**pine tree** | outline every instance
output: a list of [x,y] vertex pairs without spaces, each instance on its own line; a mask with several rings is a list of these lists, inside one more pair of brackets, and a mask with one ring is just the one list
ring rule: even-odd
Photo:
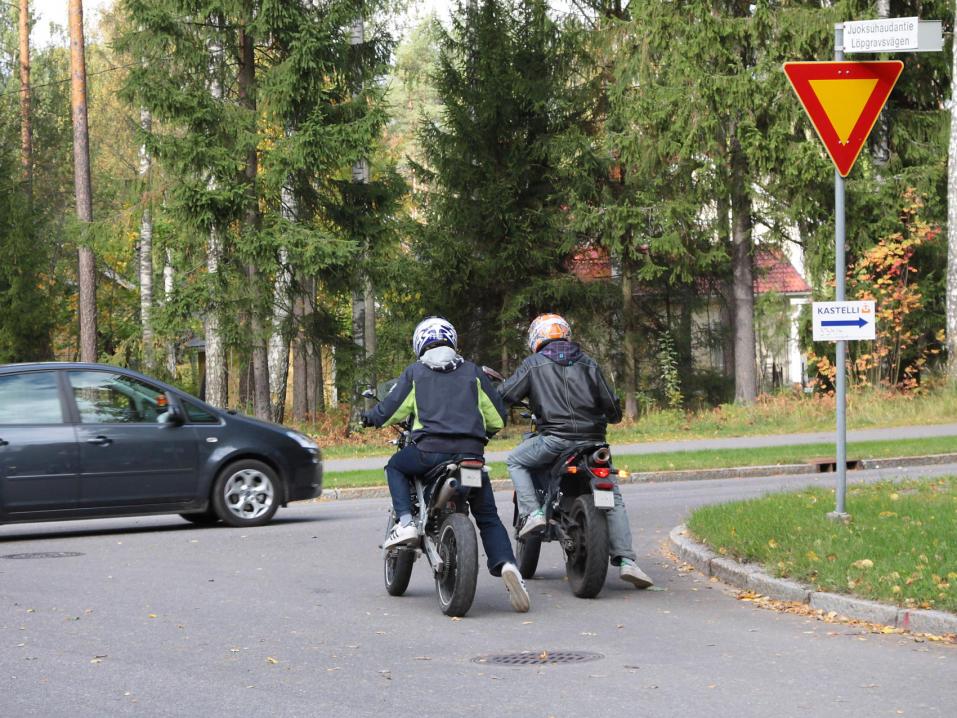
[[563,273],[562,262],[571,245],[565,227],[563,175],[568,171],[557,151],[556,139],[576,128],[582,109],[574,101],[570,73],[574,67],[572,51],[542,1],[487,0],[457,7],[450,30],[439,30],[439,66],[434,82],[442,103],[441,118],[425,123],[419,138],[426,162],[412,167],[427,190],[423,193],[427,220],[414,247],[421,271],[418,276],[424,312],[448,315],[459,329],[465,351],[507,369],[508,346],[517,347],[521,326],[535,313],[554,304],[552,280]]

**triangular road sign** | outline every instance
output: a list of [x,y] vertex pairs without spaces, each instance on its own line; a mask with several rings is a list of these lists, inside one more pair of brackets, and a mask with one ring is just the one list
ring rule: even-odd
[[854,164],[902,70],[904,64],[899,61],[875,61],[871,62],[790,62],[784,64],[785,73],[841,176],[847,176]]

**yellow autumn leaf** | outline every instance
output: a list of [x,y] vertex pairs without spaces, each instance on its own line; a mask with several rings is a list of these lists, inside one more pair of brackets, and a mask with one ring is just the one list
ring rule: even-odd
[[864,559],[856,561],[852,564],[853,567],[861,569],[869,569],[873,567],[873,561],[869,559]]
[[266,662],[274,665],[279,663],[278,659],[270,656],[266,658]]
[[777,541],[773,538],[771,538],[768,542],[768,546],[773,549],[777,548],[779,546],[778,545]]
[[817,554],[813,550],[809,550],[806,554],[807,559],[812,562],[816,562],[820,560]]

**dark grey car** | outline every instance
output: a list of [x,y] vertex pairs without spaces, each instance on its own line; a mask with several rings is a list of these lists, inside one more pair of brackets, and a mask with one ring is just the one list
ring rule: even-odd
[[222,521],[233,526],[256,526],[270,521],[279,506],[291,501],[318,497],[322,490],[322,464],[318,446],[309,438],[290,429],[215,408],[171,386],[127,369],[98,364],[70,363],[0,364],[0,523],[173,513],[198,524]]

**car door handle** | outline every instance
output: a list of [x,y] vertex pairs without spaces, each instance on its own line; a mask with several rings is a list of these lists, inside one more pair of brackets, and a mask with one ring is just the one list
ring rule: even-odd
[[92,438],[87,439],[86,442],[91,445],[106,446],[111,444],[112,440],[105,436],[101,435]]

